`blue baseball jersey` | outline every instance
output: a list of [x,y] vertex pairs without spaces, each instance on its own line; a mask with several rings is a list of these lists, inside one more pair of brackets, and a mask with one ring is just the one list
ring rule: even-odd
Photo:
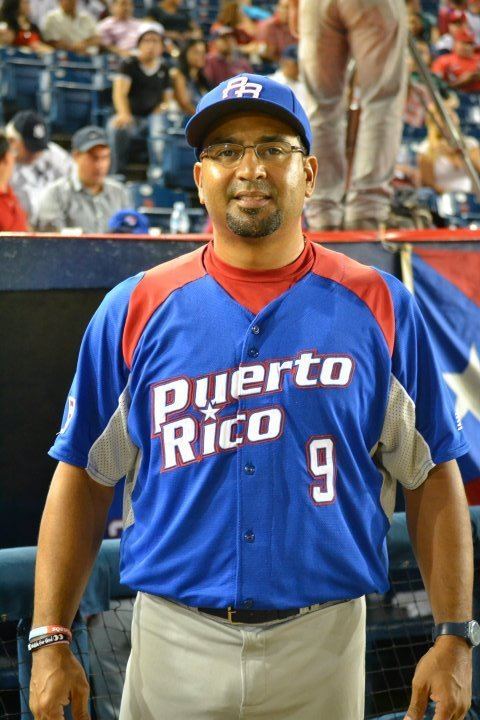
[[385,591],[388,587],[386,536],[394,506],[397,480],[409,490],[421,485],[434,465],[462,455],[468,450],[436,362],[424,323],[413,297],[396,278],[314,244],[310,248],[313,260],[304,276],[255,314],[234,299],[207,268],[206,257],[213,252],[211,244],[124,281],[106,296],[86,330],[60,430],[50,454],[55,458],[84,468],[95,481],[112,487],[125,476],[120,580],[135,589],[177,600],[190,606],[219,607],[293,608]]

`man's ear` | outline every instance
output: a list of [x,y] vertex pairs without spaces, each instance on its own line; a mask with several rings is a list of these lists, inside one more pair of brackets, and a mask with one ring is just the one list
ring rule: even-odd
[[202,186],[202,165],[200,162],[196,162],[193,169],[193,174],[195,183],[197,187],[200,204],[204,205],[205,203]]
[[311,155],[306,158],[304,164],[304,169],[306,182],[305,197],[310,198],[313,192],[318,171],[318,162],[316,157]]

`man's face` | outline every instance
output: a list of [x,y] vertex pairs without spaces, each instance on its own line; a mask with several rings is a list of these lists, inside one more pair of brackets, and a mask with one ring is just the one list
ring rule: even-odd
[[226,57],[232,54],[236,46],[236,42],[234,34],[227,35],[218,37],[215,41],[215,46],[218,53]]
[[[195,165],[194,174],[199,192],[200,201],[205,204],[215,229],[221,232],[228,230],[236,235],[247,238],[259,238],[271,235],[281,227],[295,227],[300,220],[305,198],[312,194],[316,173],[316,158],[306,158],[300,153],[293,153],[281,164],[271,163],[259,160],[252,148],[248,148],[239,163],[233,167],[225,167],[220,163],[205,157]],[[244,145],[252,145],[261,142],[284,140],[295,146],[301,146],[300,138],[288,124],[271,116],[258,113],[240,113],[217,124],[205,139],[204,147],[216,143],[233,142]]]
[[160,58],[163,52],[163,42],[161,37],[156,32],[146,32],[141,39],[138,46],[138,53],[140,61],[147,61]]
[[76,14],[77,0],[59,0],[59,3],[63,11],[67,14]]
[[85,187],[93,187],[102,185],[108,173],[110,166],[110,149],[108,146],[98,145],[85,152],[81,152],[77,151],[72,154],[77,165],[79,179]]
[[28,152],[24,143],[22,139],[13,134],[8,133],[7,129],[7,138],[9,142],[10,148],[17,162],[22,163],[28,162],[29,156]]
[[132,17],[133,13],[133,4],[132,0],[115,0],[112,4],[111,8],[112,14],[116,19],[121,20],[126,20]]

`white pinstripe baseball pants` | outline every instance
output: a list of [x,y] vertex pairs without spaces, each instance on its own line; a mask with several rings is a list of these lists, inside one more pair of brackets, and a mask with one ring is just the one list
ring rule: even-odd
[[244,718],[267,720],[362,720],[364,713],[365,598],[329,606],[291,619],[256,625],[236,625],[151,595],[139,593],[135,604],[132,627],[132,649],[128,666],[119,720],[235,720]]

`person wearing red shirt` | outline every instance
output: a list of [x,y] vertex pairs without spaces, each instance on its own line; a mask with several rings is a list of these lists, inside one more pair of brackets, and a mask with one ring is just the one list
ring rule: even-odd
[[455,42],[453,52],[441,56],[436,59],[432,65],[432,71],[448,83],[451,88],[467,92],[480,92],[480,57],[476,52],[474,35],[467,29],[459,29],[454,37]]
[[256,39],[259,44],[261,57],[265,60],[275,62],[279,62],[282,52],[289,46],[298,42],[289,29],[288,18],[288,12],[289,0],[279,0],[276,7],[276,10],[273,16],[258,23],[256,35]]
[[10,187],[9,184],[14,168],[15,162],[15,156],[4,133],[0,133],[0,231],[5,232],[16,232],[14,231],[28,232],[27,218],[16,196]]
[[216,85],[229,78],[243,72],[247,73],[252,72],[252,68],[247,59],[241,56],[238,52],[238,47],[235,35],[235,30],[226,26],[219,26],[212,34],[211,39],[214,40],[214,49],[207,54],[205,62],[204,73],[206,78],[212,86]]

